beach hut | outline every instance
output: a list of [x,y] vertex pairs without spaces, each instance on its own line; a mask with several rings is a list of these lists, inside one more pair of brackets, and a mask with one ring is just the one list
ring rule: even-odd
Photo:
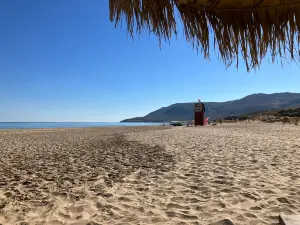
[[299,60],[299,52],[300,6],[300,0],[110,0],[110,19],[117,24],[124,22],[127,29],[132,37],[146,30],[156,35],[160,41],[170,40],[173,34],[177,35],[177,30],[182,26],[187,40],[189,42],[207,58],[213,48],[215,48],[221,60],[228,66],[233,63],[237,66],[242,62],[244,62],[248,70],[259,67],[263,58],[267,55],[274,62],[281,62],[284,60]]

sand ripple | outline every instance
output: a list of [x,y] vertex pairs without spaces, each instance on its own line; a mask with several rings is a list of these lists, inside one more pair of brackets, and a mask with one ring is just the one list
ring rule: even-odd
[[0,222],[13,225],[17,222],[28,222],[44,224],[206,224],[216,225],[227,224],[277,224],[279,214],[300,214],[300,127],[288,125],[256,123],[258,124],[238,124],[199,128],[180,127],[169,129],[144,128],[140,130],[118,130],[88,129],[11,132],[0,132],[1,165],[0,172]]
[[[86,214],[91,215],[86,211],[97,212],[101,208],[97,201],[90,206],[88,198],[92,196],[104,199],[113,195],[108,191],[116,184],[123,183],[123,178],[142,168],[144,174],[150,172],[169,171],[174,165],[172,155],[167,154],[161,146],[151,146],[133,141],[127,141],[120,132],[121,128],[112,132],[107,128],[104,133],[96,129],[78,129],[5,132],[0,133],[1,150],[0,155],[0,222],[11,223],[18,221],[29,221],[36,220],[42,222],[46,220],[51,224],[48,218],[50,213],[59,215],[55,223],[63,222],[76,221]],[[129,131],[151,130],[155,128],[133,128]],[[125,201],[126,196],[119,199]],[[82,205],[81,201],[86,202]]]

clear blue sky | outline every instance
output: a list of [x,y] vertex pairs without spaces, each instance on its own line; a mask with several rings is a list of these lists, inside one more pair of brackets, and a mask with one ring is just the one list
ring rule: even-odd
[[0,121],[118,121],[129,117],[142,116],[161,107],[180,102],[189,102],[196,101],[199,96],[202,101],[223,101],[237,99],[253,93],[300,92],[300,67],[295,64],[285,64],[283,68],[279,65],[265,61],[260,70],[247,73],[244,66],[240,66],[238,71],[233,67],[226,69],[213,52],[210,62],[203,59],[203,55],[198,55],[185,40],[182,34],[175,38],[168,44],[163,44],[160,50],[156,38],[145,33],[132,42],[123,27],[114,28],[114,24],[109,21],[109,13],[108,0],[25,0],[2,0],[0,10]]

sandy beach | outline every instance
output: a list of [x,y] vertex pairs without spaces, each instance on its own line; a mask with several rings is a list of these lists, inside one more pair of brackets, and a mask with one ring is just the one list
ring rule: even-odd
[[220,225],[225,224],[278,224],[278,214],[300,214],[300,126],[277,124],[265,124],[258,122],[253,124],[241,123],[202,127],[128,127],[61,129],[1,130],[0,136],[0,224],[71,224],[75,225],[92,224],[210,224]]

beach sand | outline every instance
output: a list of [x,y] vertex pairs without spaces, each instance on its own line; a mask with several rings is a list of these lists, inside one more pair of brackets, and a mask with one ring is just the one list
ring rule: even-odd
[[0,224],[69,224],[78,225],[113,224],[213,224],[217,225],[228,224],[278,224],[278,214],[300,214],[300,126],[276,124],[265,124],[258,122],[250,124],[241,123],[202,127],[137,127],[58,129],[8,130],[0,131]]

